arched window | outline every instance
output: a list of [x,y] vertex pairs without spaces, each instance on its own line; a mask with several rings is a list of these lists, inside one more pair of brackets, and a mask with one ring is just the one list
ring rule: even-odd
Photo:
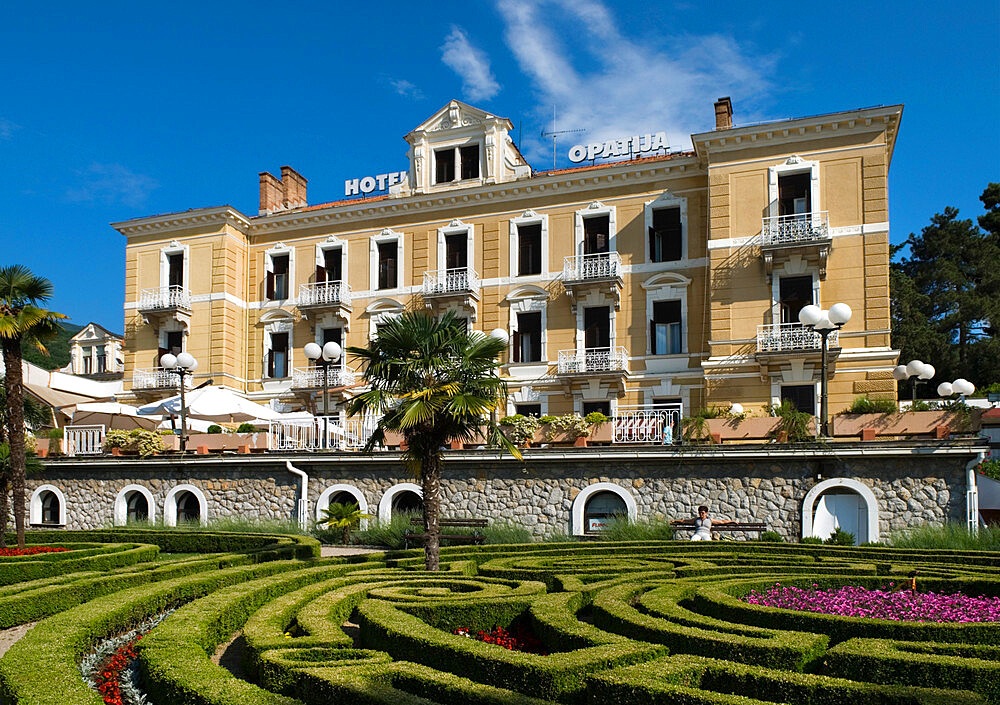
[[395,494],[392,499],[392,515],[406,513],[418,513],[422,511],[423,506],[422,499],[416,492],[405,490]]
[[177,515],[177,523],[198,523],[200,520],[201,510],[198,498],[191,491],[183,491],[176,497]]
[[585,533],[598,533],[606,528],[609,520],[615,517],[628,517],[628,509],[624,501],[618,494],[608,491],[603,491],[594,494],[587,502],[584,509]]
[[831,478],[818,483],[808,491],[803,501],[802,520],[802,537],[815,536],[826,540],[837,528],[855,535],[856,543],[875,542],[879,541],[879,502],[869,487],[859,481],[849,478]]
[[60,524],[60,503],[59,498],[53,491],[44,491],[41,496],[41,524],[54,525]]
[[127,513],[126,515],[127,523],[140,522],[147,522],[149,519],[149,503],[145,495],[138,491],[133,491],[127,494]]

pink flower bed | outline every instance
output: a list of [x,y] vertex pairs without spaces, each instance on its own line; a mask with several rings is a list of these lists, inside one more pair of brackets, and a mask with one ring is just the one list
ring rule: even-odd
[[883,589],[869,589],[851,586],[821,591],[815,583],[812,589],[782,586],[778,583],[764,592],[753,591],[741,599],[750,604],[843,616],[904,621],[945,623],[968,622],[1000,622],[1000,598],[983,596],[973,597],[958,593],[948,594],[929,592],[919,592],[896,588],[894,583]]

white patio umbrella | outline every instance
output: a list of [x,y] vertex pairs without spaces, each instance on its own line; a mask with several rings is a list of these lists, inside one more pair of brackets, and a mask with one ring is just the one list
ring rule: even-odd
[[[197,419],[219,423],[234,423],[257,420],[266,421],[280,418],[281,414],[266,406],[255,403],[226,388],[210,386],[186,394],[186,413],[189,419]],[[181,410],[180,396],[177,395],[164,400],[148,404],[138,408],[138,413],[142,415],[160,415],[164,416],[179,415]]]
[[154,430],[160,421],[158,417],[145,415],[140,416],[136,407],[113,402],[89,402],[75,405],[71,414],[71,425],[103,425],[107,430],[114,429],[126,430],[139,429]]

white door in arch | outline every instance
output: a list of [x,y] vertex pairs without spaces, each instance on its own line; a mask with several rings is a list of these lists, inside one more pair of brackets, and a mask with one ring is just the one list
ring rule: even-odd
[[826,539],[838,528],[854,535],[857,543],[865,542],[868,536],[868,510],[866,504],[860,495],[849,490],[839,492],[829,491],[822,494],[816,502],[813,523],[813,535]]

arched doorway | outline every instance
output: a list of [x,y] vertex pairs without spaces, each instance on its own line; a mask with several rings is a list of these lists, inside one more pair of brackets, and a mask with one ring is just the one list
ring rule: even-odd
[[423,508],[422,498],[415,492],[409,490],[405,490],[395,494],[392,499],[391,512],[394,515],[406,513],[418,513],[422,512]]
[[[357,504],[360,511],[365,514],[369,514],[369,505],[363,492],[355,486],[348,484],[335,484],[324,489],[317,499],[315,511],[317,521],[324,519],[324,511],[330,504],[337,503],[345,504],[350,503]],[[360,528],[365,529],[368,525],[368,519],[361,519]]]
[[176,519],[178,524],[185,523],[200,523],[201,509],[199,498],[189,491],[181,491],[176,498]]
[[606,529],[609,521],[616,517],[627,517],[628,513],[627,507],[624,501],[618,494],[608,491],[601,491],[591,496],[586,503],[584,509],[584,532],[588,534],[596,534]]
[[126,495],[126,523],[145,522],[149,522],[149,503],[145,495],[138,491],[132,491]]
[[408,482],[394,485],[387,489],[379,500],[377,516],[380,523],[387,523],[391,521],[392,517],[403,512],[422,512],[422,492],[420,486],[414,483]]
[[41,503],[41,524],[46,525],[56,525],[60,524],[61,507],[59,497],[52,491],[47,490],[42,493],[40,497]]
[[818,483],[809,490],[803,502],[802,517],[802,536],[826,539],[838,528],[854,534],[857,544],[879,541],[879,524],[878,501],[871,489],[861,482],[848,478],[832,478]]

